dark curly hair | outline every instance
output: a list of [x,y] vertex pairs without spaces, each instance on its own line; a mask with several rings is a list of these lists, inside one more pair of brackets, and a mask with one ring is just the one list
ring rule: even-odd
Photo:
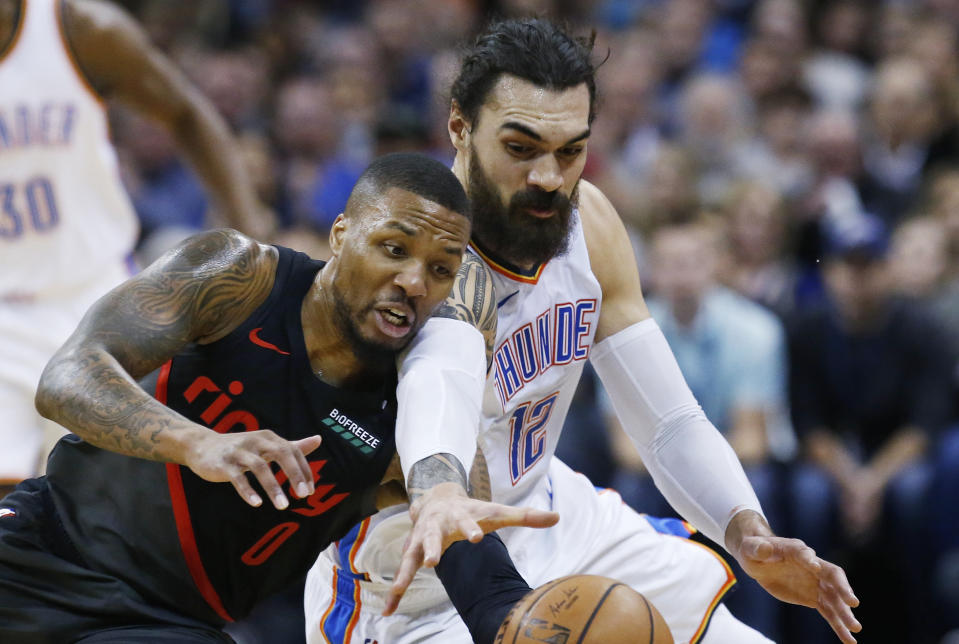
[[595,39],[595,31],[587,38],[577,38],[570,35],[559,26],[544,19],[530,18],[497,21],[492,23],[480,34],[466,51],[458,74],[452,86],[451,95],[468,121],[475,125],[478,114],[490,91],[501,75],[510,74],[549,90],[561,90],[587,83],[590,100],[589,124],[596,116],[596,92],[595,75],[598,65],[593,63],[592,52]]

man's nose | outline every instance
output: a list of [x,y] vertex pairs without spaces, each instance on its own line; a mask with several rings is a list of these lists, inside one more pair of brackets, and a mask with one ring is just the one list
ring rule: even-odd
[[542,154],[535,162],[528,175],[527,180],[528,185],[536,187],[546,192],[553,192],[561,188],[563,184],[563,178],[560,166],[554,155],[550,154]]
[[427,294],[426,281],[426,268],[421,262],[411,262],[406,266],[396,275],[395,283],[406,292],[407,297],[421,297]]

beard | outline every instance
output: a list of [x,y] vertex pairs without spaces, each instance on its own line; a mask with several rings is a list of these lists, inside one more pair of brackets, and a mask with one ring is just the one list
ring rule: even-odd
[[[576,201],[578,185],[573,189],[571,198],[558,191],[549,192],[532,188],[515,193],[510,199],[508,204],[504,204],[495,186],[483,170],[478,159],[475,149],[471,149],[467,191],[473,209],[472,236],[483,248],[514,264],[541,264],[567,251],[572,229],[572,208]],[[545,219],[537,218],[525,212],[527,208],[539,210],[554,210],[557,214]]]
[[[372,304],[359,311],[354,311],[345,296],[338,287],[334,284],[331,290],[333,296],[335,321],[344,338],[357,358],[369,369],[373,371],[383,371],[394,364],[397,354],[409,343],[416,331],[409,333],[406,337],[397,339],[398,345],[392,345],[386,342],[376,342],[365,337],[360,333],[356,320],[364,319],[375,309]],[[412,302],[405,302],[412,307]]]

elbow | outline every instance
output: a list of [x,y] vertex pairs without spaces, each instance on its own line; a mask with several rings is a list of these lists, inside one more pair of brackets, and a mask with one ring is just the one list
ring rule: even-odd
[[53,416],[55,407],[53,400],[53,393],[51,388],[45,383],[44,379],[41,379],[35,395],[34,401],[37,412],[43,417],[47,419],[54,420]]
[[62,379],[64,373],[70,370],[70,362],[63,359],[59,354],[54,356],[44,369],[38,384],[34,399],[35,406],[38,413],[43,417],[50,420],[57,421],[60,407],[59,399],[62,393],[62,388],[59,383]]

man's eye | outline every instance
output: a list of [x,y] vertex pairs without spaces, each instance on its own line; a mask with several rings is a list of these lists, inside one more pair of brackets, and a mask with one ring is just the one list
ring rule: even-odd
[[440,276],[445,278],[451,276],[452,272],[447,266],[441,265],[435,265],[434,271]]
[[532,151],[532,147],[516,143],[505,143],[506,147],[508,151],[515,155],[527,155]]
[[561,149],[560,152],[563,156],[574,158],[580,154],[583,150],[583,147],[567,147]]
[[384,246],[387,252],[391,255],[397,256],[401,256],[405,255],[405,250],[400,246],[393,244],[386,243]]

